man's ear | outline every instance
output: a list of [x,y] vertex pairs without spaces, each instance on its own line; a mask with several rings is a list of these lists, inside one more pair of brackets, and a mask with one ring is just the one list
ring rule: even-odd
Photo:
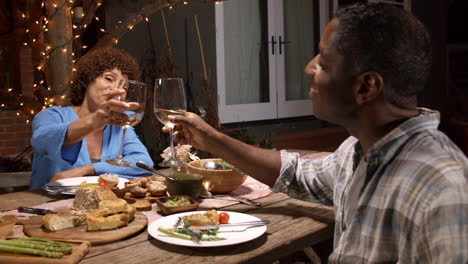
[[361,74],[357,77],[355,85],[353,91],[357,105],[362,105],[375,100],[383,93],[384,81],[381,75],[375,72],[366,72]]

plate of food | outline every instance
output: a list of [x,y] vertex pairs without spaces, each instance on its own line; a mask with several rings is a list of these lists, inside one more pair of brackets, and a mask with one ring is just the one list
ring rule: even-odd
[[89,185],[98,185],[112,187],[116,186],[121,189],[125,187],[125,183],[129,180],[119,177],[115,174],[102,174],[98,176],[75,177],[71,178],[63,179],[53,182],[47,184],[42,188],[50,193],[55,194],[59,194],[74,195],[76,190],[82,187]]
[[264,221],[254,216],[242,213],[211,210],[207,211],[187,212],[166,216],[155,221],[148,226],[148,233],[156,239],[166,243],[183,246],[198,247],[214,247],[232,245],[249,241],[258,238],[266,232],[268,221]]

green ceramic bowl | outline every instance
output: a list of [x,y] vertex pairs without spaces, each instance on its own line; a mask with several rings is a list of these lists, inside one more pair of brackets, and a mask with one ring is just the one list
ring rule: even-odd
[[179,195],[187,195],[194,199],[198,199],[202,188],[202,184],[203,176],[194,174],[175,174],[170,176],[166,179],[167,185],[167,191],[170,196]]

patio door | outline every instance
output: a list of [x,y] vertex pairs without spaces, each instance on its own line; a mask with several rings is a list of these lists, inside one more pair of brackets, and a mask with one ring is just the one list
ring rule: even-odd
[[311,102],[307,98],[309,88],[308,79],[303,72],[304,67],[316,54],[321,33],[329,18],[329,1],[323,0],[316,1],[310,0],[238,0],[223,2],[215,8],[216,18],[217,70],[218,104],[221,123],[225,123],[273,119],[298,116],[311,115],[312,109]]

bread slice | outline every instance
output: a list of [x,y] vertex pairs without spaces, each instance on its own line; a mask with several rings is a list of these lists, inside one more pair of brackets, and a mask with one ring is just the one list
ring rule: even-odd
[[43,224],[46,229],[50,231],[56,231],[64,229],[71,228],[78,226],[81,224],[80,217],[78,216],[74,216],[66,214],[47,214],[42,217]]
[[88,231],[109,230],[128,225],[129,220],[129,216],[126,212],[121,214],[116,214],[108,216],[102,217],[94,217],[93,215],[89,214],[86,221],[87,225],[87,229]]
[[125,213],[127,213],[129,218],[129,222],[131,222],[134,218],[136,211],[136,206],[133,204],[127,204],[127,209],[126,207]]
[[98,180],[98,182],[103,182],[109,187],[113,187],[117,186],[118,182],[119,182],[119,178],[117,174],[110,174],[107,173],[99,175]]
[[126,211],[127,207],[128,204],[126,200],[119,198],[115,199],[111,199],[103,200],[99,202],[99,209],[104,209],[108,211],[107,215],[114,214]]
[[104,200],[113,199],[117,199],[117,196],[111,190],[109,187],[103,187],[96,185],[89,185],[79,188],[75,193],[75,198],[73,204],[73,209],[80,211],[80,210],[87,211],[98,208],[99,206],[99,202]]
[[151,195],[156,196],[162,196],[166,194],[167,189],[167,185],[165,181],[158,181],[154,180],[156,181],[148,181],[146,185],[147,188]]

